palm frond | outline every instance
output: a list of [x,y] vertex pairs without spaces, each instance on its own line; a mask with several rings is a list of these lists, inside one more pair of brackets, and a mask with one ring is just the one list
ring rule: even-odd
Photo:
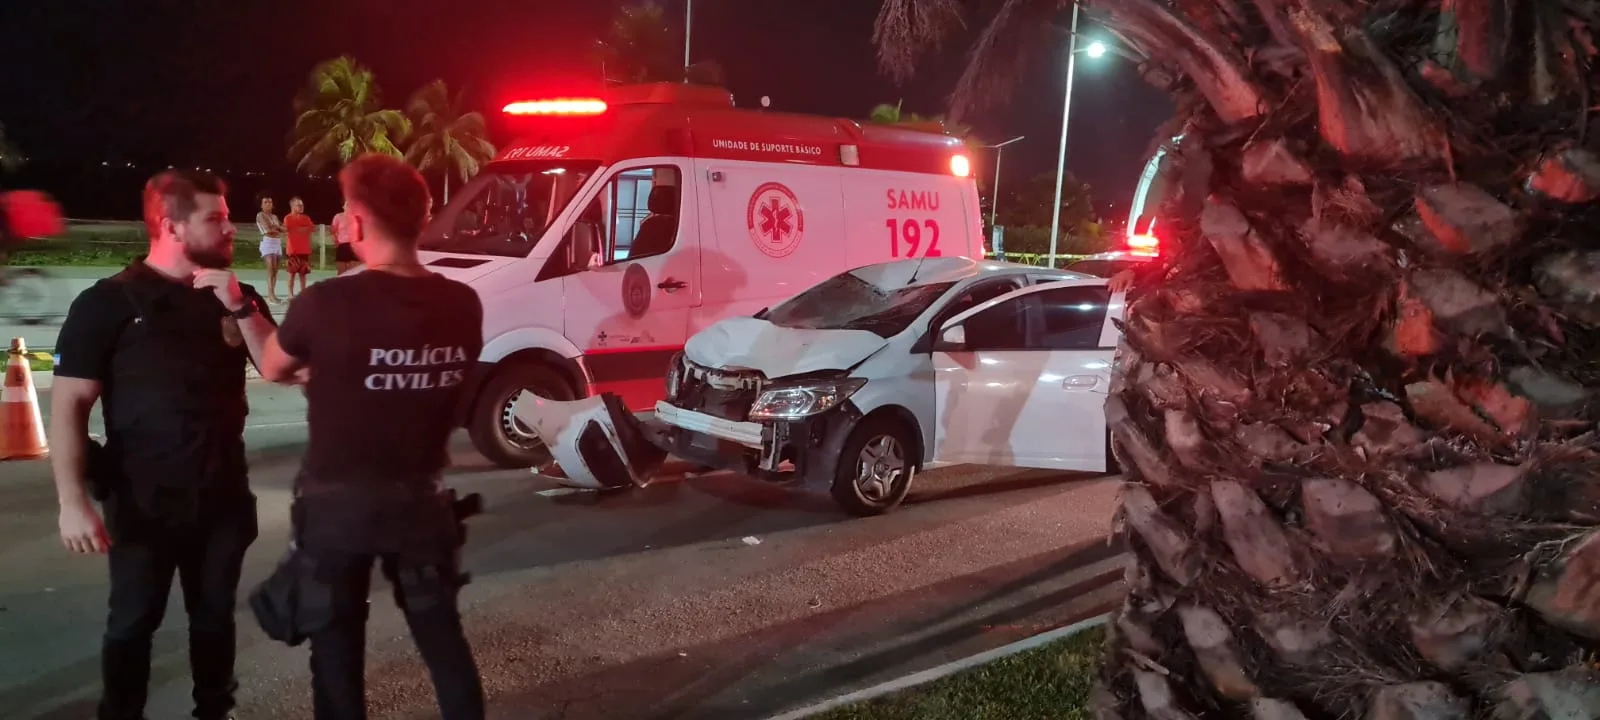
[[969,53],[969,61],[950,98],[951,118],[962,122],[976,110],[1008,99],[1017,82],[1031,63],[1051,55],[1047,50],[1056,38],[1055,22],[1063,8],[1070,8],[1072,0],[1005,0],[992,20],[979,35]]
[[874,26],[873,41],[877,47],[880,66],[897,81],[904,81],[910,78],[918,56],[925,51],[938,49],[949,34],[966,26],[960,0],[884,0]]

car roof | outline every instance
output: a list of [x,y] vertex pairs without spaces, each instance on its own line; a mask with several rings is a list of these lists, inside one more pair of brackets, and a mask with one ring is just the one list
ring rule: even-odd
[[849,272],[860,279],[881,287],[897,288],[959,281],[985,276],[1016,274],[1045,275],[1057,280],[1088,279],[1092,276],[1067,270],[1057,270],[1038,266],[991,260],[980,260],[962,257],[937,257],[895,260],[855,268]]

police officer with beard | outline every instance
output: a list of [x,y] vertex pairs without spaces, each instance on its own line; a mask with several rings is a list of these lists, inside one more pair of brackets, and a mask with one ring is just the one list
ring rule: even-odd
[[[261,296],[230,273],[234,236],[222,181],[208,174],[168,171],[151,178],[143,191],[143,215],[150,239],[149,254],[82,293],[72,304],[59,334],[50,426],[53,467],[60,508],[59,525],[63,545],[77,553],[109,554],[110,606],[102,653],[103,694],[98,711],[99,720],[142,719],[150,676],[152,636],[163,621],[174,574],[178,578],[189,619],[189,646],[196,719],[226,719],[234,705],[235,604],[243,557],[258,533],[255,500],[248,484],[244,447],[246,362],[257,361],[274,326]],[[88,439],[88,415],[99,400],[107,433],[104,448]],[[92,500],[101,500],[103,519]]]
[[364,688],[364,648],[372,565],[381,565],[433,681],[443,720],[482,720],[485,711],[482,686],[458,613],[458,590],[466,582],[457,561],[462,531],[442,477],[465,373],[477,359],[482,345],[482,305],[472,288],[428,271],[418,259],[417,246],[432,201],[423,179],[411,166],[388,156],[368,155],[351,162],[339,175],[350,218],[360,230],[351,246],[366,269],[318,283],[299,296],[265,350],[262,372],[270,380],[287,381],[307,370],[309,445],[297,482],[293,518],[297,548],[311,566],[295,581],[307,585],[306,595],[329,599],[309,609],[308,628],[316,720],[365,720]]

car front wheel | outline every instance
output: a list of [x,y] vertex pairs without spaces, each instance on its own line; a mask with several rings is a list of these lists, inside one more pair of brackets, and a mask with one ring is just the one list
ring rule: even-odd
[[836,502],[849,514],[865,517],[884,514],[896,508],[908,494],[918,461],[911,432],[906,423],[891,415],[875,415],[864,420],[852,431],[841,452],[831,492]]

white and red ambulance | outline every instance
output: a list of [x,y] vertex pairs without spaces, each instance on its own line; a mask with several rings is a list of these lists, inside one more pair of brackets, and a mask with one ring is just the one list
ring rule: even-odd
[[463,422],[478,450],[501,467],[530,467],[549,457],[542,443],[512,412],[522,391],[562,401],[610,391],[635,410],[647,410],[663,397],[665,370],[689,336],[723,318],[753,314],[845,270],[899,257],[982,256],[981,215],[969,159],[958,139],[942,134],[839,119],[735,108],[729,91],[701,86],[657,84],[613,88],[596,97],[537,100],[506,105],[525,132],[437,212],[421,243],[427,268],[471,285],[483,301],[485,346],[470,385]]

